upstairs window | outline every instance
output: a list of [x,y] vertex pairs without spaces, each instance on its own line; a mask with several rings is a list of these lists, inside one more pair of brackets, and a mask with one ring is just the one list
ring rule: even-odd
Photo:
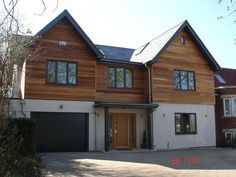
[[110,67],[108,73],[108,83],[109,87],[118,88],[132,88],[133,84],[132,85],[133,77],[132,71],[131,69],[123,68],[116,68]]
[[77,63],[62,61],[55,61],[49,60],[47,63],[47,83],[57,84],[72,85],[76,85],[77,83]]
[[197,133],[196,122],[196,114],[192,113],[175,113],[175,134],[195,134]]
[[174,71],[174,75],[175,89],[178,90],[191,91],[195,91],[195,73],[192,71],[184,71],[176,70]]
[[224,115],[225,116],[232,116],[236,117],[236,97],[229,97],[227,98],[223,98]]

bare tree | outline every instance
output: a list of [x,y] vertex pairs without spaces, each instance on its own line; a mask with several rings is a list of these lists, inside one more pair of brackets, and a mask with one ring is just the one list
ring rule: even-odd
[[5,12],[0,19],[0,78],[0,131],[4,129],[5,124],[6,126],[7,119],[9,112],[9,103],[12,91],[12,87],[14,84],[14,76],[16,71],[21,68],[25,60],[32,59],[36,53],[35,47],[31,47],[34,45],[35,39],[31,37],[27,36],[27,31],[22,30],[23,28],[18,19],[15,13],[16,5],[17,7],[18,0],[11,0],[6,3],[6,0],[2,0]]
[[[218,4],[221,5],[225,5],[225,7],[227,11],[227,13],[222,15],[216,18],[220,20],[228,17],[234,14],[235,12],[236,14],[236,0],[218,0]],[[234,24],[236,21],[236,20],[234,20]]]

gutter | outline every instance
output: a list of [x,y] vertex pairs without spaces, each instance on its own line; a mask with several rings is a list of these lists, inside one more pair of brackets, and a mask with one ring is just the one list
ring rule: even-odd
[[236,85],[231,85],[233,86],[223,86],[215,87],[215,89],[225,89],[236,88]]
[[142,63],[129,61],[118,60],[106,59],[101,59],[96,62],[101,63],[108,63],[121,64],[132,65],[140,67],[144,66],[143,65]]

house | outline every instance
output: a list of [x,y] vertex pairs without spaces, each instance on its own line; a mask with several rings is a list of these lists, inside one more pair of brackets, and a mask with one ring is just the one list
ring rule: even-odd
[[66,9],[41,30],[36,34],[40,37],[41,55],[33,60],[26,63],[26,74],[21,83],[21,98],[12,100],[12,114],[19,117],[23,115],[35,119],[39,125],[38,136],[38,151],[91,151],[95,150],[104,151],[115,149],[138,149],[142,148],[157,149],[168,149],[215,146],[215,119],[214,106],[215,102],[214,87],[214,72],[219,70],[219,66],[187,21],[181,23],[174,27],[137,49],[132,49],[102,45],[95,45],[89,38]]
[[229,142],[233,140],[233,138],[236,138],[236,69],[234,69],[222,68],[220,71],[216,72],[215,77],[215,81],[216,103],[215,107],[216,121],[216,138],[217,146],[224,146],[226,142]]

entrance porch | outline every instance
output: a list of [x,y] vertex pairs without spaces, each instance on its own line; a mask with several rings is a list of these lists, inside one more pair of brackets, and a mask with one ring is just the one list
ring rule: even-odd
[[[117,149],[115,150],[125,150],[147,148],[152,149],[153,134],[152,117],[152,113],[154,109],[159,105],[155,104],[132,104],[110,103],[95,103],[95,112],[97,113],[96,120],[96,128],[95,132],[96,136],[96,149],[104,149],[106,151]],[[102,146],[102,142],[104,143]]]

